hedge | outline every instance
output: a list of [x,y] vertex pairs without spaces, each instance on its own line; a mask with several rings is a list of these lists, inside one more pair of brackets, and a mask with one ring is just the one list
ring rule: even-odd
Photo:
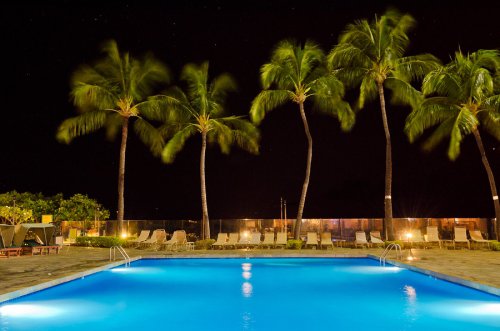
[[124,244],[125,242],[126,241],[117,237],[108,236],[94,237],[81,236],[76,238],[76,242],[75,245],[77,246],[94,247],[100,247],[109,248],[113,246],[120,246]]

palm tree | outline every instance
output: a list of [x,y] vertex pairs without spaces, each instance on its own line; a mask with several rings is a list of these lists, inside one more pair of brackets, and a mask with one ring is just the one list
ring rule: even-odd
[[408,116],[405,130],[411,142],[415,141],[423,133],[425,129],[436,126],[435,130],[425,143],[424,148],[428,150],[433,148],[445,138],[450,137],[448,156],[451,160],[455,160],[460,154],[460,146],[464,138],[470,134],[474,136],[488,177],[494,205],[495,215],[497,220],[496,229],[497,241],[500,235],[500,206],[494,176],[486,155],[480,133],[480,127],[500,141],[500,52],[496,50],[480,50],[471,54],[464,55],[461,51],[455,52],[455,58],[448,64],[432,71],[425,76],[422,86],[422,91],[425,97],[422,103]]
[[78,116],[67,119],[58,127],[57,138],[60,142],[69,143],[76,137],[94,132],[102,128],[106,129],[108,138],[114,138],[121,128],[121,142],[118,181],[118,228],[121,233],[124,217],[124,199],[125,159],[129,122],[134,119],[134,130],[142,141],[149,146],[153,154],[160,154],[163,144],[163,139],[160,133],[146,119],[156,120],[161,117],[155,104],[148,99],[156,83],[164,83],[169,81],[169,71],[162,63],[150,56],[140,60],[130,57],[128,53],[120,53],[116,42],[112,40],[105,42],[102,49],[106,56],[92,66],[84,65],[74,72],[71,82],[71,99],[80,112]]
[[[173,114],[166,117],[170,119],[163,129],[167,132],[174,130],[174,134],[163,149],[162,158],[165,163],[172,163],[180,150],[184,147],[186,140],[197,133],[201,135],[200,173],[202,212],[202,239],[210,239],[210,233],[205,176],[205,156],[207,143],[219,145],[222,153],[228,154],[232,145],[236,145],[252,153],[257,154],[258,150],[259,133],[257,128],[251,123],[240,116],[226,116],[223,104],[228,92],[236,90],[236,84],[234,80],[229,74],[225,73],[218,76],[209,83],[208,78],[209,65],[207,61],[199,66],[194,64],[186,64],[182,71],[181,77],[187,84],[186,94],[180,88],[172,88],[162,99],[167,105],[167,113]],[[176,121],[173,125],[172,118]]]
[[325,64],[325,55],[318,45],[308,40],[303,46],[289,40],[285,40],[278,43],[272,54],[271,61],[261,66],[261,81],[264,89],[253,100],[250,112],[252,121],[259,124],[268,112],[282,105],[288,101],[292,101],[298,105],[308,143],[308,148],[305,178],[303,184],[297,215],[294,237],[299,240],[303,213],[311,171],[312,155],[312,146],[313,142],[304,107],[305,102],[309,97],[313,100],[319,110],[337,116],[343,130],[349,130],[354,123],[354,115],[348,103],[342,100],[344,93],[344,86],[334,75],[327,72]]
[[338,44],[333,48],[328,56],[328,63],[331,70],[335,71],[348,87],[359,86],[359,97],[357,103],[357,108],[362,109],[367,101],[375,100],[378,95],[386,141],[386,158],[384,212],[384,224],[385,236],[390,240],[394,238],[392,219],[392,163],[391,140],[387,117],[384,88],[389,88],[392,92],[392,102],[415,105],[420,97],[419,92],[410,85],[412,80],[421,79],[426,73],[435,68],[438,62],[434,56],[427,54],[405,57],[403,56],[409,44],[408,32],[415,24],[414,18],[407,14],[401,14],[395,10],[388,10],[380,19],[376,19],[370,23],[366,20],[360,20],[347,26],[346,30],[340,35]]

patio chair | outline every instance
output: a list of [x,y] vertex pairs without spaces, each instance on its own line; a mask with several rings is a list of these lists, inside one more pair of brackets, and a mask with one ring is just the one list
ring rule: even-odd
[[490,241],[483,238],[482,233],[478,230],[469,230],[469,233],[472,243],[476,243],[477,245],[482,244],[486,244],[487,247],[490,248]]
[[276,236],[276,240],[274,246],[275,248],[278,247],[286,248],[287,242],[287,233],[283,232],[278,232]]
[[164,242],[161,246],[165,248],[167,250],[174,250],[186,248],[187,242],[187,236],[185,230],[176,230],[172,235],[171,239],[167,241]]
[[137,238],[132,240],[129,240],[126,242],[132,246],[136,246],[140,244],[142,242],[148,239],[150,234],[150,230],[142,230]]
[[251,233],[250,239],[248,243],[247,247],[254,247],[254,248],[258,247],[261,243],[261,238],[262,234],[259,232],[254,232],[256,233]]
[[306,242],[304,246],[306,249],[308,245],[313,246],[315,246],[315,248],[318,248],[318,241],[319,243],[318,237],[316,232],[307,232],[307,237]]
[[166,238],[166,233],[164,229],[158,229],[154,230],[150,238],[139,243],[139,248],[147,248],[164,242]]
[[421,231],[420,229],[414,229],[410,231],[411,235],[411,236],[409,240],[412,245],[417,246],[423,246],[425,249],[426,243],[426,241],[425,241]]
[[333,251],[333,249],[334,245],[333,245],[331,233],[329,232],[322,232],[320,235],[320,248],[326,247],[328,250],[328,247],[331,247]]
[[248,244],[250,240],[250,234],[247,232],[243,232],[239,234],[239,239],[235,246],[238,247],[246,247]]
[[356,240],[355,238],[354,244],[356,248],[358,245],[362,247],[365,246],[368,248],[370,247],[370,243],[367,240],[366,233],[363,231],[356,231],[355,236]]
[[216,242],[213,243],[211,247],[214,248],[216,248],[223,249],[226,244],[228,236],[228,234],[226,233],[221,233],[223,232],[219,233],[218,234]]
[[385,242],[381,239],[380,231],[370,231],[370,241],[372,245],[381,246],[381,247],[385,246]]
[[466,243],[469,250],[470,248],[470,242],[467,238],[466,232],[466,228],[464,227],[459,227],[455,226],[454,229],[454,233],[453,246],[455,250],[456,244],[457,243]]
[[267,247],[268,249],[275,246],[275,237],[274,232],[267,232],[264,234],[264,238],[263,240],[260,244],[259,247]]
[[238,239],[239,235],[238,233],[229,233],[229,236],[227,241],[224,245],[224,247],[229,247],[236,248],[236,244],[238,243]]
[[439,248],[443,247],[442,246],[442,242],[440,238],[439,237],[438,229],[437,226],[427,226],[427,233],[424,237],[425,242],[430,244],[434,243],[438,243]]

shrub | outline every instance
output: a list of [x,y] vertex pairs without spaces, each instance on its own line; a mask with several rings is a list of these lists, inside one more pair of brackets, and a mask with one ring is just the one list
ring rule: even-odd
[[496,251],[500,251],[500,242],[495,240],[494,241],[490,241],[490,244],[491,250]]
[[206,239],[204,240],[199,240],[195,242],[195,249],[209,249],[215,241],[214,239]]
[[76,245],[78,246],[93,247],[102,247],[109,248],[113,246],[120,246],[124,244],[125,242],[126,241],[117,237],[108,236],[96,237],[90,237],[82,236],[76,238]]
[[408,245],[408,243],[400,240],[396,240],[394,241],[385,241],[385,246],[383,247],[387,247],[391,244],[397,244],[401,246],[401,248],[404,248],[406,244],[407,247]]
[[299,240],[291,239],[287,241],[286,249],[301,249],[303,243],[302,240]]

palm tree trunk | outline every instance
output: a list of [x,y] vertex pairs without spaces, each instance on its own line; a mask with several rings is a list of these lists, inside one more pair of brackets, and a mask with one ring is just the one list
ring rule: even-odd
[[382,117],[384,129],[386,140],[386,162],[385,183],[384,218],[384,226],[385,238],[388,240],[393,240],[394,238],[392,207],[392,164],[391,141],[390,133],[388,125],[385,103],[384,91],[382,82],[377,82],[379,94]]
[[299,203],[295,228],[294,235],[294,239],[300,239],[300,234],[302,221],[302,217],[308,188],[311,170],[312,158],[312,149],[313,143],[304,109],[303,101],[299,103],[301,117],[304,125],[305,134],[306,134],[308,142],[308,152],[307,157],[306,172],[303,185],[301,196]]
[[202,211],[202,231],[201,235],[202,239],[210,239],[210,232],[208,211],[207,202],[206,188],[205,177],[205,164],[206,142],[206,132],[202,132],[202,144],[200,160],[200,173],[201,189]]
[[496,240],[500,240],[500,204],[498,199],[498,195],[495,182],[494,176],[487,158],[480,134],[478,129],[474,129],[473,133],[481,155],[482,161],[488,176],[491,192],[493,199],[496,221],[496,228],[495,230],[496,234]]
[[124,208],[124,193],[125,171],[125,163],[126,149],[128,133],[128,121],[129,121],[128,117],[124,117],[122,125],[122,136],[120,152],[119,166],[118,187],[118,212],[117,216],[118,228],[118,233],[120,236],[123,230]]

